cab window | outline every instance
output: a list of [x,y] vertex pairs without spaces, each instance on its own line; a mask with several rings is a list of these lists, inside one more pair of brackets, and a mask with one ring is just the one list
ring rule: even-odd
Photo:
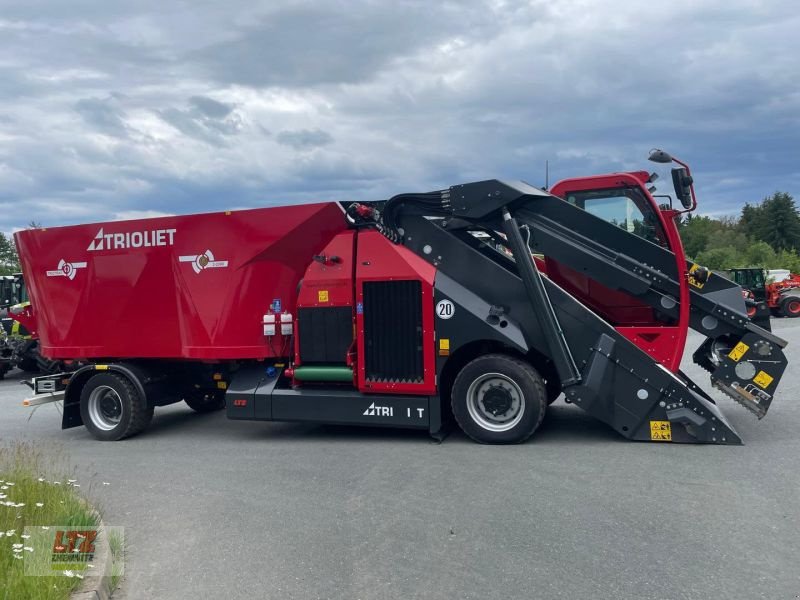
[[668,247],[666,236],[650,204],[638,188],[620,188],[592,191],[579,191],[567,193],[566,201],[578,207],[631,233],[664,247]]

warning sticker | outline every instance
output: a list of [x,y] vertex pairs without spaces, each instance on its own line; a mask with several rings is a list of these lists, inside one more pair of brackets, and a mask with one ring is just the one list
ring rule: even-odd
[[318,302],[323,303],[321,302],[325,302],[325,303],[329,302],[329,294],[328,290],[319,290],[318,293]]
[[762,388],[765,389],[771,384],[774,379],[771,375],[762,370],[754,377],[753,382]]
[[450,353],[450,347],[449,338],[443,338],[439,340],[439,356],[448,356]]
[[744,342],[739,342],[730,352],[728,355],[733,361],[738,362],[744,355],[749,349],[749,345],[742,343]]
[[707,279],[702,280],[696,275],[697,271],[702,268],[697,264],[693,264],[688,273],[688,283],[693,286],[699,289],[703,288]]
[[656,441],[672,441],[671,432],[671,425],[670,421],[650,421],[650,432],[651,440]]

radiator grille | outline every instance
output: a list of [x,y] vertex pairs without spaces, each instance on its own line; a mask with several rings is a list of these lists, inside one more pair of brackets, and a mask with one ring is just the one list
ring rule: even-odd
[[365,373],[367,381],[387,383],[423,383],[422,312],[421,283],[415,280],[393,281],[365,282],[363,286],[363,301],[365,353]]

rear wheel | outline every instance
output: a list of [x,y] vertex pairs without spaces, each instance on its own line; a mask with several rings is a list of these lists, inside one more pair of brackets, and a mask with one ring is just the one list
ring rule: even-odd
[[787,317],[796,317],[800,316],[800,297],[794,296],[787,296],[781,300],[780,306],[781,314]]
[[198,390],[193,390],[185,395],[183,399],[188,406],[197,412],[202,413],[220,410],[225,407],[225,400],[223,394],[211,392],[206,392]]
[[501,354],[490,354],[471,361],[460,371],[453,385],[451,401],[453,413],[460,427],[469,437],[481,443],[500,444],[520,443],[530,437],[542,422],[548,402],[548,396],[543,379],[531,365],[519,359]]
[[118,373],[99,373],[92,376],[84,386],[81,392],[80,410],[83,423],[95,438],[104,441],[116,441],[138,434],[147,427],[153,415],[153,407],[148,408],[144,399],[130,380]]

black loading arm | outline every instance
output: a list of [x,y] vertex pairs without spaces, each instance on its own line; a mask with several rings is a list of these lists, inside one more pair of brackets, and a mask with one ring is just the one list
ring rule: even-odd
[[[673,374],[565,290],[538,273],[530,252],[522,244],[541,252],[611,288],[624,291],[655,308],[668,319],[677,319],[679,287],[674,254],[525,183],[493,180],[456,186],[439,192],[395,197],[384,204],[380,227],[391,240],[404,245],[435,266],[451,280],[492,306],[503,306],[509,319],[523,332],[530,351],[544,355],[555,363],[567,398],[630,439],[736,444],[741,440],[709,396],[683,374]],[[691,326],[709,336],[705,367],[712,371],[712,382],[760,415],[765,414],[786,364],[783,340],[752,324],[734,300],[739,287],[722,280],[692,293]],[[516,258],[510,258],[474,238],[473,231],[504,232]],[[746,362],[773,379],[756,394],[742,364]],[[517,219],[528,227],[531,239],[523,241]],[[554,317],[541,319],[542,309]]]

